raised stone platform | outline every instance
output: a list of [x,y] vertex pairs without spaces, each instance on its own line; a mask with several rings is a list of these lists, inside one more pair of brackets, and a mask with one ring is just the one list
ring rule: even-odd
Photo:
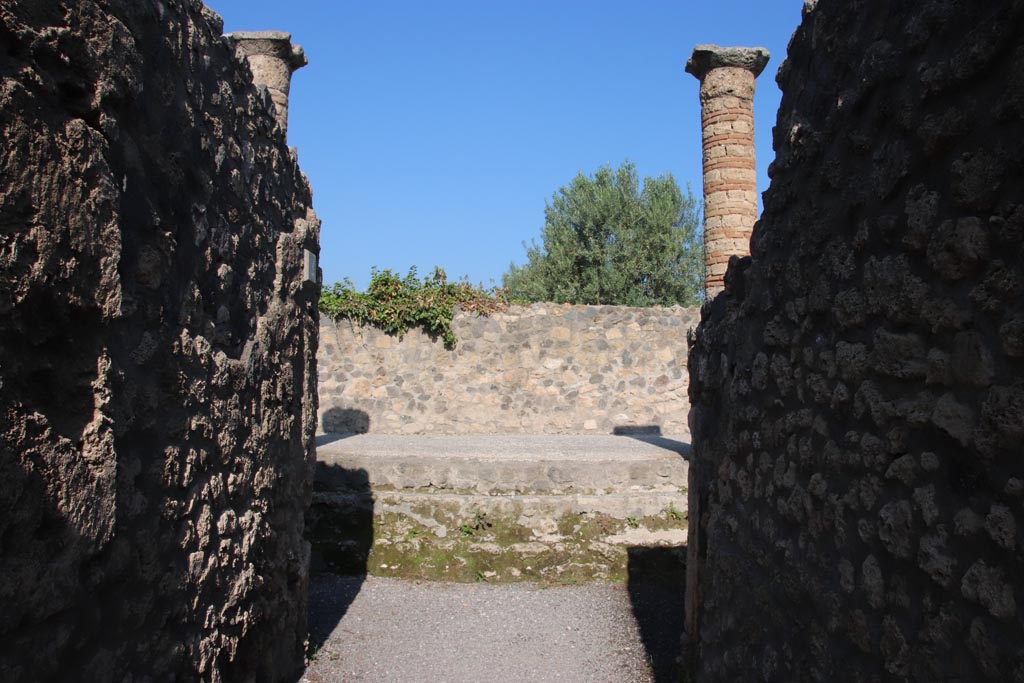
[[369,434],[354,436],[324,435],[319,437],[315,491],[306,529],[318,560],[331,570],[444,580],[538,580],[542,581],[619,580],[624,579],[629,548],[679,548],[685,544],[688,437],[657,436],[533,435],[402,436]]

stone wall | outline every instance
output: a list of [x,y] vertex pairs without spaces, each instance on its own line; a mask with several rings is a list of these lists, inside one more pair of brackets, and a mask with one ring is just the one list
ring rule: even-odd
[[236,63],[219,19],[195,0],[4,0],[0,8],[0,121],[3,141],[0,171],[0,608],[0,681],[284,680],[303,665],[308,548],[301,538],[313,459],[317,287],[302,280],[303,250],[317,251],[318,224],[310,209],[310,191],[283,139],[268,94],[253,87],[248,69]]
[[458,313],[452,325],[459,343],[453,351],[415,329],[400,340],[372,327],[358,326],[347,320],[322,320],[319,365],[320,428],[327,432],[432,433],[612,433],[614,429],[634,426],[659,427],[663,433],[687,433],[686,354],[679,344],[696,322],[696,309],[536,304],[510,307],[507,311],[487,317]]
[[779,78],[784,94],[774,140],[777,155],[763,215],[753,235],[751,258],[733,261],[726,277],[726,292],[706,307],[690,357],[694,463],[691,468],[691,531],[690,632],[699,638],[699,680],[838,681],[1023,681],[1024,666],[1024,317],[1024,2],[911,2],[821,0],[808,3]]

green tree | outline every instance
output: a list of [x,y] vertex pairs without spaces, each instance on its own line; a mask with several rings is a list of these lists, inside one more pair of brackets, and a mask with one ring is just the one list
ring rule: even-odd
[[520,267],[512,263],[502,282],[513,300],[640,306],[698,304],[702,298],[704,273],[699,206],[688,189],[684,196],[671,174],[654,178],[646,177],[640,190],[634,165],[627,161],[616,170],[604,165],[591,178],[579,173],[569,185],[561,188],[547,205],[541,244],[525,245],[528,261]]

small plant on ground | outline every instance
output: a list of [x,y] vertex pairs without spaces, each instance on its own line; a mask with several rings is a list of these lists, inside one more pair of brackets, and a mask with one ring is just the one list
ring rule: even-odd
[[492,527],[493,525],[491,521],[487,517],[486,513],[479,510],[474,512],[474,519],[473,526],[475,530],[482,531]]
[[673,521],[682,521],[686,519],[686,513],[680,510],[673,504],[669,504],[666,510],[666,514],[669,519]]
[[402,277],[388,269],[381,271],[372,268],[370,284],[365,292],[356,291],[354,283],[348,278],[329,287],[322,288],[319,304],[320,311],[334,319],[346,318],[362,324],[370,324],[400,338],[412,328],[419,327],[435,338],[441,338],[447,348],[454,348],[457,341],[451,327],[456,307],[464,311],[485,315],[505,309],[509,303],[506,291],[500,288],[485,289],[482,285],[474,286],[465,281],[449,282],[444,271],[436,267],[431,277],[420,280],[414,266],[406,276]]
[[637,528],[640,526],[639,521],[636,516],[627,516],[626,521],[629,527],[633,528]]
[[460,524],[459,529],[463,536],[471,536],[476,534],[476,532],[484,531],[492,527],[493,523],[489,520],[483,511],[478,510],[474,512],[473,521]]

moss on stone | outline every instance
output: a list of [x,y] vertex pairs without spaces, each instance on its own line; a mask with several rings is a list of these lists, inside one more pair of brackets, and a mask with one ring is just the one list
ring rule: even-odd
[[651,531],[686,528],[686,519],[669,511],[636,519],[618,519],[605,514],[569,512],[554,520],[554,533],[542,534],[521,523],[518,513],[500,514],[478,510],[462,510],[457,513],[440,506],[423,503],[412,507],[409,514],[399,511],[385,511],[372,517],[372,535],[363,534],[360,538],[345,537],[353,528],[335,528],[310,539],[331,570],[416,579],[461,582],[486,581],[529,581],[558,584],[598,581],[620,582],[626,580],[628,559],[627,546],[609,542],[609,538],[639,527]]

